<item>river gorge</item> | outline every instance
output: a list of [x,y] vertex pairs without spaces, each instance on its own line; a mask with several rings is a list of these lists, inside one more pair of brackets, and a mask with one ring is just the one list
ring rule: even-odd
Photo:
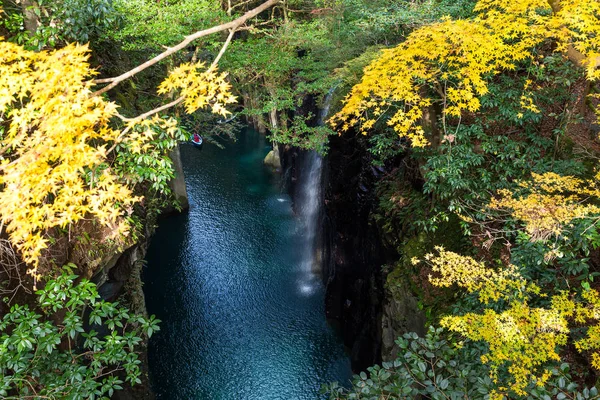
[[[162,320],[160,332],[149,341],[150,380],[159,399],[318,399],[321,385],[333,381],[348,382],[351,375],[350,362],[340,338],[325,318],[323,285],[318,269],[314,267],[315,209],[320,190],[308,187],[300,197],[294,214],[291,199],[281,188],[280,177],[261,164],[271,145],[262,136],[251,130],[245,130],[236,143],[226,144],[224,149],[205,144],[203,151],[185,144],[180,148],[191,210],[161,220],[147,255],[148,265],[144,274],[147,310]],[[305,176],[314,180],[316,172],[310,171]],[[319,157],[312,157],[313,162],[320,162]]]

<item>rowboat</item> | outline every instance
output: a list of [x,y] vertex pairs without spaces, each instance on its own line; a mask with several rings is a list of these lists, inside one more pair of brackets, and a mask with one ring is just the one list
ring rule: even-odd
[[200,135],[196,134],[194,134],[192,138],[190,140],[192,144],[196,147],[201,148],[203,144],[203,139]]

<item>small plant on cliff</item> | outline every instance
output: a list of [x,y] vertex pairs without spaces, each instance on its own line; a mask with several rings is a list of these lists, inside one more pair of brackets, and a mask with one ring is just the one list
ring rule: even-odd
[[48,281],[44,289],[37,292],[40,314],[26,305],[14,305],[0,322],[0,396],[5,399],[42,398],[54,399],[58,398],[81,399],[109,398],[115,390],[123,389],[120,371],[124,372],[125,381],[133,385],[140,382],[141,373],[136,348],[143,340],[159,330],[159,320],[131,314],[129,310],[116,303],[105,302],[100,299],[95,285],[85,278],[75,285],[76,275],[71,274],[74,265],[63,267],[63,272],[58,278]]

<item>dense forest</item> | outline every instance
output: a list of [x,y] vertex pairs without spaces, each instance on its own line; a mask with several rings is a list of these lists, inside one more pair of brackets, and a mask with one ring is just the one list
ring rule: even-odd
[[[332,383],[321,390],[330,399],[597,399],[600,369],[600,195],[600,1],[589,0],[0,0],[0,295],[0,397],[10,399],[108,398],[133,385],[145,385],[144,349],[147,339],[160,329],[160,321],[139,306],[139,265],[130,268],[118,299],[101,299],[97,277],[114,267],[119,254],[148,241],[162,212],[186,207],[175,188],[178,144],[197,132],[214,147],[233,140],[244,125],[251,125],[272,142],[271,160],[284,169],[293,155],[314,150],[329,163],[326,200],[329,217],[338,221],[333,241],[370,267],[344,275],[338,307],[334,295],[328,297],[330,317],[342,319],[342,331],[352,332],[369,315],[375,315],[371,346],[376,354],[356,361],[353,383]],[[358,280],[375,282],[378,302],[343,297]],[[393,314],[385,306],[402,304],[408,311]],[[346,345],[353,347],[361,334],[347,335]],[[328,120],[320,121],[319,110],[331,106]],[[357,209],[355,220],[344,214]]]

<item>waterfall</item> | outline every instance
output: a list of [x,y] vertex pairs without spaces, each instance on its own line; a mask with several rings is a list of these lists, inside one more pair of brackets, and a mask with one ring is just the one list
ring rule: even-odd
[[303,271],[319,272],[320,268],[317,255],[319,237],[318,232],[322,200],[321,182],[322,174],[322,159],[316,151],[311,151],[307,155],[304,161],[304,165],[299,206],[299,212],[303,225],[304,248],[302,254]]
[[[297,210],[302,222],[303,230],[302,270],[303,278],[301,284],[301,291],[308,294],[315,285],[322,270],[321,243],[321,224],[323,196],[322,191],[322,179],[323,161],[320,155],[315,151],[311,151],[306,154],[302,164]],[[323,125],[331,106],[331,101],[336,87],[334,86],[327,94],[318,118],[318,125]]]
[[325,118],[328,116],[332,101],[333,95],[338,85],[337,82],[328,92],[325,97],[323,107],[320,111],[319,117],[318,120],[318,126],[322,126],[325,122]]

